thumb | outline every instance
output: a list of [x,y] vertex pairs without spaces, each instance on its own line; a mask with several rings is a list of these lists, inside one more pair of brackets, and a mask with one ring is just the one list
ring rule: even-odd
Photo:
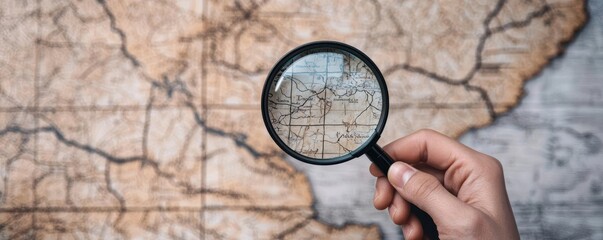
[[445,189],[435,177],[426,173],[422,172],[403,162],[398,161],[391,166],[388,172],[388,177],[389,181],[400,195],[406,200],[412,203],[430,215],[436,222],[447,219],[453,219],[461,216],[462,212],[469,207]]

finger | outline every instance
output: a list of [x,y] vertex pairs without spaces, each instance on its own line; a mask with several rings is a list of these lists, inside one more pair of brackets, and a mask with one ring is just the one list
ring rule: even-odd
[[426,164],[422,163],[417,163],[419,164],[411,165],[416,169],[436,177],[441,184],[444,184],[444,171],[436,169]]
[[401,195],[407,201],[414,204],[421,209],[429,214],[437,224],[438,221],[453,219],[464,214],[462,213],[468,210],[469,206],[461,201],[445,189],[435,177],[426,173],[417,170],[404,162],[395,162],[390,168],[388,175],[388,179],[395,189],[397,193]]
[[457,159],[473,159],[465,157],[477,152],[456,141],[444,135],[432,130],[421,130],[399,139],[387,145],[383,148],[395,161],[403,161],[410,164],[415,164],[421,162],[440,170],[447,170]]
[[404,239],[408,240],[423,239],[423,233],[422,226],[417,216],[410,214],[409,219],[406,223],[401,226],[403,231]]
[[[416,168],[418,168],[417,169],[432,175],[438,179],[439,181],[443,183],[444,179],[444,172],[441,170],[439,170],[422,163],[418,163],[418,164],[412,166]],[[369,170],[372,175],[376,177],[381,177],[385,176],[372,162],[370,166],[369,165]]]
[[[390,209],[389,213],[392,220],[395,224],[400,225],[404,223],[409,219],[410,213],[410,206],[399,194],[395,194],[393,198],[392,204],[390,205]],[[393,212],[392,209],[396,209]]]
[[386,177],[378,177],[376,183],[375,188],[376,188],[374,197],[373,202],[376,209],[382,210],[386,208],[390,205],[391,205],[394,195],[394,190],[393,188],[388,181]]
[[385,176],[385,174],[381,172],[382,171],[378,169],[377,166],[372,163],[371,164],[369,168],[370,173],[374,176],[377,177],[381,177]]

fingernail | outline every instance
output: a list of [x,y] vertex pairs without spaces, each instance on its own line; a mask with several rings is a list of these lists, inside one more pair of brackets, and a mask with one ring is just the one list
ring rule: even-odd
[[415,174],[417,170],[409,165],[405,163],[401,162],[395,162],[390,168],[388,174],[388,178],[393,185],[397,187],[401,187],[405,185],[411,177]]

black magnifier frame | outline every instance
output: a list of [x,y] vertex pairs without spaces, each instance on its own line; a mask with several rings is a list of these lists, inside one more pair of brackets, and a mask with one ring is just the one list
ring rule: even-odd
[[[394,162],[391,158],[377,143],[384,128],[387,119],[389,107],[389,97],[385,79],[374,62],[365,54],[359,50],[349,45],[340,42],[332,41],[319,41],[307,43],[292,50],[279,60],[270,72],[267,78],[262,92],[261,101],[261,110],[264,123],[271,137],[281,149],[291,156],[301,161],[312,164],[319,165],[329,165],[341,163],[358,157],[365,154],[386,176],[390,167]],[[312,54],[321,52],[341,52],[353,55],[361,60],[372,72],[380,86],[382,97],[382,106],[380,118],[372,135],[361,145],[354,150],[344,155],[332,158],[324,159],[313,158],[300,154],[289,147],[278,135],[274,129],[270,119],[268,105],[271,87],[275,80],[283,74],[287,67],[291,66],[297,60],[303,57]],[[439,239],[436,225],[431,217],[426,213],[414,205],[410,204],[411,210],[419,219],[422,224],[424,234],[430,239]]]
[[[358,157],[364,154],[371,155],[377,158],[383,154],[383,150],[376,144],[385,126],[388,114],[389,106],[389,99],[387,87],[383,76],[373,61],[366,55],[356,48],[340,42],[330,41],[320,41],[304,44],[292,50],[282,57],[272,69],[267,78],[263,89],[261,102],[262,116],[267,129],[271,137],[281,149],[291,156],[301,161],[312,164],[321,165],[329,165],[341,163]],[[341,156],[325,159],[314,158],[303,155],[290,148],[278,135],[274,129],[271,123],[268,106],[269,99],[269,93],[275,80],[279,79],[286,69],[299,59],[312,54],[321,52],[328,52],[350,54],[359,59],[369,68],[379,84],[382,97],[382,108],[379,120],[371,136],[361,145],[352,151]],[[383,161],[389,161],[389,164],[383,163],[378,165],[383,165],[385,169],[379,168],[386,173],[392,162],[385,158]]]

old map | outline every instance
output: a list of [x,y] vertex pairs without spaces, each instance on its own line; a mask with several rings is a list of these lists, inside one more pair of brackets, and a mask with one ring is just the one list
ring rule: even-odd
[[[304,173],[291,166],[265,131],[260,115],[259,98],[268,69],[287,51],[309,41],[328,39],[345,42],[367,53],[383,72],[388,83],[390,98],[390,115],[381,141],[386,142],[423,127],[433,128],[455,137],[471,128],[485,126],[517,104],[525,81],[543,69],[550,59],[558,55],[587,19],[585,2],[580,0],[416,1],[292,1],[209,1],[0,0],[0,239],[55,238],[59,239],[124,238],[241,239],[303,238],[376,239],[385,231],[377,225],[349,223],[334,225],[319,220],[320,211],[314,207],[313,189]],[[373,193],[356,193],[363,196],[369,201]]]
[[364,62],[347,52],[332,50],[322,50],[326,52],[308,54],[294,61],[291,65],[285,66],[282,74],[275,76],[269,89],[267,106],[271,124],[278,136],[287,147],[304,156],[319,159],[328,159],[345,155],[357,149],[373,135],[380,120],[383,102],[380,84],[374,74]]

